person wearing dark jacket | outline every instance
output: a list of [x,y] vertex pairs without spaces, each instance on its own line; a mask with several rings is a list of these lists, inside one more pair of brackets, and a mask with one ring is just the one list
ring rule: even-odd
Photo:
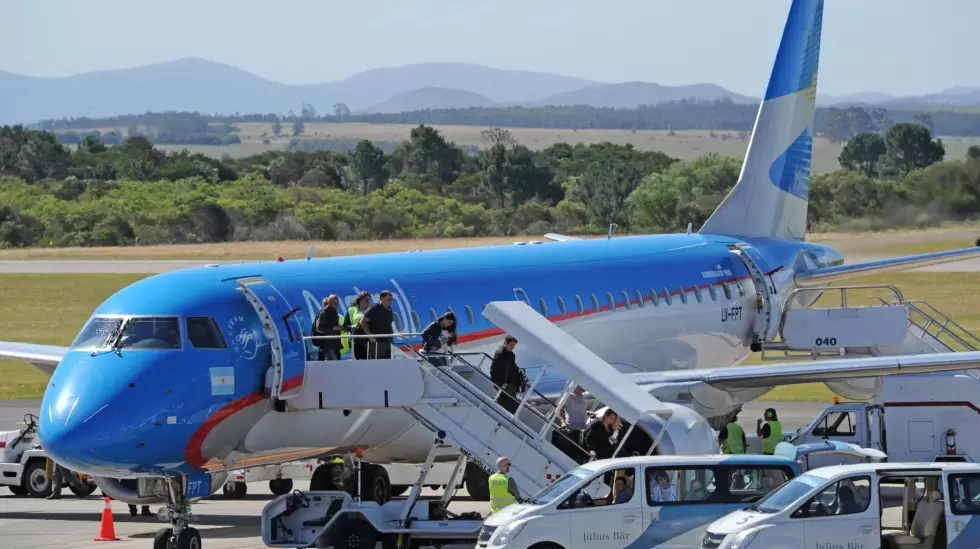
[[615,450],[613,444],[610,440],[613,434],[613,428],[618,416],[613,410],[607,409],[600,420],[596,421],[589,427],[585,436],[585,448],[589,451],[591,455],[597,459],[607,459],[612,457]]
[[437,366],[446,366],[448,362],[445,356],[441,351],[443,345],[441,338],[444,331],[449,334],[446,344],[450,346],[454,345],[457,339],[455,315],[451,310],[425,328],[422,333],[422,354],[426,355],[430,363]]
[[[345,326],[351,334],[359,336],[364,335],[363,331],[360,327],[360,320],[364,313],[371,305],[371,295],[366,291],[361,291],[350,306],[347,311],[344,321]],[[353,351],[353,356],[355,359],[362,360],[367,358],[368,339],[363,337],[351,338],[351,344]]]
[[364,334],[371,336],[368,340],[367,359],[390,359],[394,319],[392,309],[393,296],[390,291],[385,290],[379,293],[379,302],[368,308],[360,318],[358,325]]
[[517,344],[517,340],[514,336],[506,335],[503,343],[495,352],[491,363],[490,374],[493,384],[502,390],[497,398],[497,403],[512,414],[516,413],[519,403],[516,397],[522,381],[522,375],[516,363],[516,356],[513,351]]
[[[339,300],[338,295],[331,295],[322,301],[323,308],[318,313],[314,323],[314,336],[340,336],[342,329],[338,312]],[[326,339],[314,340],[319,350],[318,360],[339,360],[341,355],[342,341],[338,338],[335,339]]]

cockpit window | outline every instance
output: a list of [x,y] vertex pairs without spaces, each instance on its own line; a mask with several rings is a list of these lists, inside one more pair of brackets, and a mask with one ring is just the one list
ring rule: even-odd
[[127,319],[117,347],[123,349],[181,349],[180,328],[177,317],[136,317]]
[[122,321],[121,318],[114,317],[112,318],[98,317],[92,319],[83,329],[72,344],[72,348],[100,348],[108,345],[108,340],[118,328]]
[[225,340],[215,320],[210,317],[189,317],[186,319],[188,339],[193,347],[199,349],[223,349],[227,348]]

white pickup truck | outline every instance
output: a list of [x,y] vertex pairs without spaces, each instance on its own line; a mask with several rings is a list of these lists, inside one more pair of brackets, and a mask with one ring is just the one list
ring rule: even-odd
[[[33,414],[26,414],[24,418],[25,427],[21,430],[0,432],[0,486],[6,486],[15,495],[42,498],[51,494],[52,486],[45,470],[47,457],[39,443],[35,442],[37,431],[37,417]],[[96,486],[90,477],[84,476],[86,491],[68,484],[70,490],[78,496],[87,496],[94,492]]]

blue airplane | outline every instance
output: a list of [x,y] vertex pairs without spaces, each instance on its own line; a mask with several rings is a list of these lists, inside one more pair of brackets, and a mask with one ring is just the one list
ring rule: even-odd
[[[96,309],[69,348],[0,341],[0,357],[29,362],[52,375],[41,404],[39,433],[46,452],[63,466],[95,476],[104,492],[126,502],[148,502],[111,478],[167,477],[157,493],[168,502],[175,527],[184,519],[182,497],[207,496],[215,487],[194,491],[201,475],[363,448],[365,463],[422,462],[430,447],[432,435],[406,412],[390,409],[342,414],[334,410],[276,411],[276,401],[288,402],[303,393],[307,362],[317,358],[312,342],[305,339],[324,296],[338,294],[347,306],[360,291],[393,292],[394,331],[416,333],[449,309],[458,316],[457,352],[493,352],[502,342],[502,332],[481,316],[482,307],[493,301],[522,299],[602,358],[664,400],[682,403],[707,418],[725,420],[742,404],[815,368],[813,361],[769,367],[732,367],[778,333],[779,313],[788,294],[798,287],[818,287],[857,276],[906,269],[977,256],[977,248],[845,265],[843,254],[830,247],[805,241],[816,88],[824,1],[793,0],[738,183],[697,233],[583,239],[547,234],[555,242],[203,267],[151,276],[119,290]],[[820,362],[821,375],[831,383],[849,383],[855,372],[848,360]],[[538,387],[545,394],[559,393],[568,381],[552,373]],[[517,345],[518,360],[532,379],[541,364]],[[720,373],[740,381],[737,390],[714,389],[710,384]],[[255,303],[264,303],[275,322],[265,326]],[[863,377],[889,374],[891,368],[862,368]],[[950,370],[950,356],[938,356],[930,363]],[[274,364],[280,364],[270,392],[266,380]]]

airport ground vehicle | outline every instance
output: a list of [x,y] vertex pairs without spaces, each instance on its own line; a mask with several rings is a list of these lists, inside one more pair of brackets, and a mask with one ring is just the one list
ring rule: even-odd
[[[809,471],[787,483],[754,504],[717,520],[708,527],[700,545],[701,549],[772,549],[790,547],[823,548],[860,548],[887,547],[911,549],[953,549],[977,547],[980,538],[980,465],[969,463],[914,462],[910,463],[875,463],[832,466]],[[890,524],[881,507],[882,484],[897,481],[903,484],[901,517]]]
[[294,481],[311,478],[314,467],[318,464],[316,460],[303,460],[275,465],[246,468],[230,472],[228,478],[222,487],[223,495],[228,498],[237,499],[244,497],[247,493],[247,483],[267,481],[271,492],[275,495],[283,495],[293,490]]
[[[35,440],[37,433],[37,416],[28,413],[24,418],[25,428],[14,431],[0,432],[0,485],[5,485],[16,496],[46,497],[51,494],[52,487],[45,470],[47,458],[45,452]],[[90,495],[97,487],[88,475],[81,475],[88,490],[84,491],[68,484],[69,489],[78,496]]]

